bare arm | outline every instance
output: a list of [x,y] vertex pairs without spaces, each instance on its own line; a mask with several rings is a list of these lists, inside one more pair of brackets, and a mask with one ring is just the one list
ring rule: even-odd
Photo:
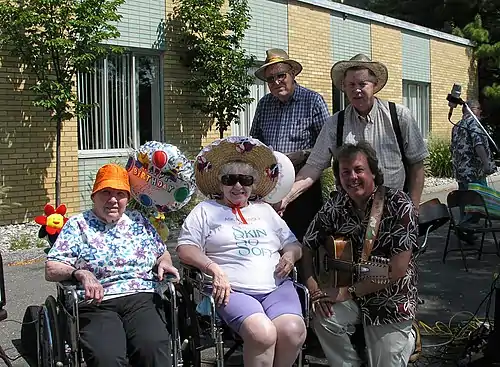
[[304,192],[312,186],[321,176],[322,171],[318,169],[313,166],[306,163],[304,167],[297,173],[295,180],[291,190],[283,200],[282,203],[282,207],[284,207],[297,198]]
[[58,261],[47,261],[45,268],[45,277],[47,281],[55,282],[59,282],[72,280],[72,275],[74,271],[75,278],[83,287],[85,294],[85,299],[89,300],[93,300],[100,304],[104,296],[104,289],[93,273],[87,270],[81,269],[75,269],[74,267]]
[[302,258],[299,264],[299,271],[300,271],[305,284],[311,293],[313,293],[320,289],[315,278],[314,272],[313,261],[313,253],[311,249],[307,247],[304,247],[302,253]]
[[425,174],[424,173],[424,165],[423,160],[414,164],[410,165],[408,175],[409,175],[408,179],[409,185],[409,194],[412,201],[418,211],[423,190]]
[[184,245],[180,244],[177,248],[177,253],[179,258],[181,262],[194,267],[200,270],[200,271],[207,272],[207,265],[213,263],[211,259],[204,254],[198,247],[191,245]]
[[386,288],[405,276],[409,263],[412,254],[412,250],[408,250],[393,256],[390,260],[391,271],[390,276],[390,282],[386,284],[377,284],[373,283],[369,280],[356,283],[355,286],[357,296],[364,296],[378,291]]
[[75,269],[74,267],[58,261],[47,261],[45,267],[45,277],[46,281],[53,282],[59,282],[71,280],[71,274]]
[[295,263],[302,258],[303,254],[302,247],[299,242],[294,242],[294,243],[287,245],[283,248],[283,255],[288,254],[289,254],[294,263]]

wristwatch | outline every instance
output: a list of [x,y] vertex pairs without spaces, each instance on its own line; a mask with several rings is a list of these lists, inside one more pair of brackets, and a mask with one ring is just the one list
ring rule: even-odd
[[349,286],[347,290],[348,292],[351,296],[353,300],[356,300],[358,298],[356,294],[356,289],[354,285],[350,286]]

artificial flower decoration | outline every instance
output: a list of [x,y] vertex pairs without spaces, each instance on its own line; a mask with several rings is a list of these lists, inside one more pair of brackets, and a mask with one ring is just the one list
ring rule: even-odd
[[151,215],[149,218],[152,224],[153,225],[163,241],[164,242],[166,243],[168,239],[169,235],[169,229],[166,223],[165,222],[165,217],[164,213],[158,213],[155,215]]
[[51,204],[46,204],[44,208],[44,215],[39,216],[35,217],[35,222],[45,227],[47,234],[52,235],[58,234],[61,230],[64,225],[68,220],[65,216],[67,209],[66,205],[62,204],[55,209]]

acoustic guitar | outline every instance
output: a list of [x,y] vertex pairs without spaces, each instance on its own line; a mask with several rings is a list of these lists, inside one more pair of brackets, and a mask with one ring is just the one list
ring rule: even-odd
[[389,259],[375,256],[370,256],[368,260],[354,261],[353,250],[351,242],[344,237],[338,236],[328,236],[323,246],[321,246],[318,252],[318,258],[316,262],[318,266],[317,275],[320,288],[339,287],[348,287],[360,281],[367,280],[377,284],[387,284],[390,280],[390,268]]

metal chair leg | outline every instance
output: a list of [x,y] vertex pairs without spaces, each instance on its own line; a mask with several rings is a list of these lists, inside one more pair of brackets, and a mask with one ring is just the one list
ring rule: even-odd
[[442,260],[443,264],[445,263],[447,254],[448,254],[448,248],[450,240],[451,232],[451,227],[452,225],[450,223],[448,230],[448,232],[445,247]]

